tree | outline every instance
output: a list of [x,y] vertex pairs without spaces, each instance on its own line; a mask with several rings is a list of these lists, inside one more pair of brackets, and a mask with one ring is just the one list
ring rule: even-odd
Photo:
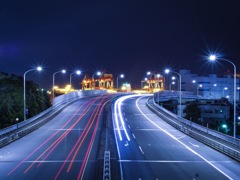
[[[0,105],[0,129],[12,125],[16,123],[15,118],[19,118],[20,121],[23,120],[23,78],[18,76],[12,75],[10,75],[10,76],[5,73],[0,73],[0,100],[1,98]],[[39,90],[39,86],[33,82],[31,81],[26,81],[26,99],[28,110],[29,112],[27,117],[29,118],[41,112],[51,106],[49,97],[46,91]]]
[[198,106],[198,102],[192,102],[188,104],[183,111],[186,114],[184,118],[185,118],[192,121],[197,123],[199,118],[201,117],[201,111],[199,107]]

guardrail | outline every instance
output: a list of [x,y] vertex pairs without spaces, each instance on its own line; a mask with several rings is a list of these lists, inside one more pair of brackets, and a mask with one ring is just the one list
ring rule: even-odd
[[224,134],[214,130],[208,128],[200,125],[196,123],[192,122],[177,115],[160,106],[153,101],[154,106],[162,111],[166,112],[167,113],[178,120],[179,121],[186,125],[199,130],[200,131],[204,132],[215,137],[228,142],[235,145],[240,148],[240,139],[235,138],[231,136],[227,135]]
[[[227,155],[239,161],[240,161],[240,140],[223,134],[210,129],[204,127],[185,119],[180,117],[173,113],[160,106],[153,101],[154,108],[149,104],[150,98],[147,102],[147,107],[158,115],[162,115],[166,117],[164,120],[171,125],[177,129],[190,136],[210,146]],[[160,110],[168,114],[171,118],[168,117],[160,113],[159,110]],[[227,145],[223,142],[231,143],[230,144],[234,145],[235,148],[231,147]],[[217,138],[218,140],[215,139]]]
[[[102,94],[106,94],[108,92],[105,90],[91,90],[89,91],[78,91],[74,92],[64,95],[58,96],[58,97],[54,99],[53,104],[51,107],[37,115],[31,118],[27,119],[27,120],[0,130],[0,138],[1,136],[0,143],[0,147],[2,147],[7,144],[15,140],[20,137],[24,136],[29,133],[37,129],[44,124],[49,120],[56,114],[59,112],[68,105],[81,97],[88,96],[98,95]],[[46,118],[40,119],[40,118],[49,113],[52,113],[48,115],[50,116],[44,117]]]

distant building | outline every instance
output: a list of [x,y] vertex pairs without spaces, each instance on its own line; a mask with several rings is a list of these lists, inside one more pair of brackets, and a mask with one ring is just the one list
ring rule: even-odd
[[[198,96],[198,97],[208,99],[219,99],[223,97],[229,99],[230,101],[233,100],[233,77],[230,76],[232,75],[218,76],[215,74],[210,74],[207,76],[200,76],[196,74],[191,74],[190,70],[180,70],[179,72],[181,75],[182,81],[181,85],[182,91],[188,91],[192,92]],[[239,101],[239,97],[240,87],[239,79],[237,76],[237,87],[236,100]]]

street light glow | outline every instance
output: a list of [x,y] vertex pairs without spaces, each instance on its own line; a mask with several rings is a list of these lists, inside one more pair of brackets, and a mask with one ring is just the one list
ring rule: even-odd
[[65,74],[66,72],[66,70],[64,68],[61,72]]
[[124,78],[124,74],[122,74],[121,73],[120,78]]
[[209,58],[209,60],[214,61],[216,60],[216,55],[210,55]]
[[40,66],[38,66],[37,69],[38,71],[42,71],[42,67]]
[[78,69],[76,72],[77,75],[80,75],[81,73],[80,69],[79,71]]
[[149,71],[148,70],[147,75],[150,75],[152,73]]
[[165,73],[167,74],[171,71],[169,69],[165,69]]

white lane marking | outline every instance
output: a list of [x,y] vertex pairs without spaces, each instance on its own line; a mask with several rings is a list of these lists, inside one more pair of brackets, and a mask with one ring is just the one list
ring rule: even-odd
[[135,136],[132,132],[132,136],[134,137],[135,140],[137,138]]
[[128,146],[129,145],[128,141],[125,141],[127,142],[123,145]]
[[199,145],[194,144],[190,142],[189,142],[191,145],[195,147],[199,147]]
[[124,119],[127,121],[127,118]]
[[185,135],[179,137],[176,139],[181,139],[187,136]]
[[131,129],[130,125],[128,125],[129,129]]
[[175,137],[171,134],[165,130],[163,129],[150,119],[142,112],[138,105],[138,101],[142,98],[144,97],[141,97],[137,99],[136,104],[136,105],[138,109],[146,119],[150,121],[152,124],[160,129],[166,134],[181,144],[187,149],[191,152],[196,155],[200,158],[202,159],[211,166],[225,176],[230,179],[234,179],[232,178],[228,175],[213,164],[201,155],[199,154],[191,148]]
[[142,154],[144,154],[143,150],[142,149],[140,145],[139,148]]

